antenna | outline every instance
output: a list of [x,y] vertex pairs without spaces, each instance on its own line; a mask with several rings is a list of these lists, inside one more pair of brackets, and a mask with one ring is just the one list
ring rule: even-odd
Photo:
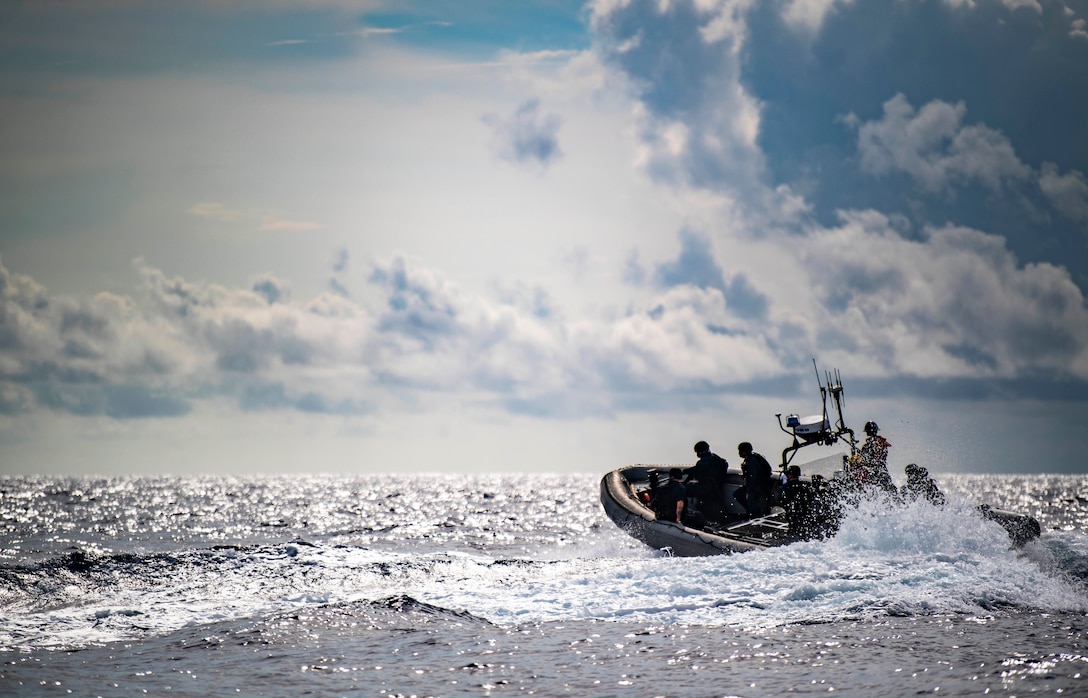
[[[815,358],[813,358],[813,365],[821,395],[822,407],[822,416],[825,423],[829,423],[827,405],[827,390],[821,380],[819,370]],[[830,387],[830,380],[828,380],[828,384]]]
[[[806,446],[816,444],[827,446],[832,446],[841,439],[849,446],[851,457],[857,452],[857,442],[853,430],[846,426],[843,409],[844,401],[844,391],[839,370],[825,371],[823,378],[814,357],[813,365],[821,395],[822,409],[819,426],[809,419],[800,420],[797,414],[789,414],[783,427],[781,412],[777,414],[780,430],[792,437],[792,444],[782,451],[782,467],[786,467],[798,450]],[[832,429],[827,400],[829,393],[838,419]]]

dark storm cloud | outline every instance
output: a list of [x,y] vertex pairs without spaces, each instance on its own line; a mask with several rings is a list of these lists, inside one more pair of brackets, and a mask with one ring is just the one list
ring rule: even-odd
[[558,141],[558,133],[563,121],[555,114],[541,114],[539,100],[529,100],[522,104],[508,117],[504,118],[493,113],[483,116],[484,123],[491,127],[493,135],[493,146],[497,155],[501,158],[518,164],[527,164],[547,166],[562,156]]

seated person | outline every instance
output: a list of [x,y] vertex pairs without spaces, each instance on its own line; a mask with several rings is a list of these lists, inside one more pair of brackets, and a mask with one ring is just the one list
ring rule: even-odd
[[687,494],[684,486],[681,481],[683,476],[681,468],[672,468],[669,473],[669,480],[661,487],[656,490],[654,497],[654,509],[658,519],[664,521],[670,521],[682,525]]

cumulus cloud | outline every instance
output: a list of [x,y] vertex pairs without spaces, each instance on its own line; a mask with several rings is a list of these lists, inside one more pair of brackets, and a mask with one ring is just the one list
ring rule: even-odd
[[119,418],[182,416],[208,397],[229,397],[243,410],[291,410],[349,416],[412,403],[411,395],[440,390],[499,404],[518,413],[571,417],[626,408],[636,395],[655,396],[750,384],[789,376],[800,355],[847,367],[858,377],[912,376],[927,380],[1013,378],[1033,375],[1088,380],[1088,312],[1083,295],[1064,269],[1046,264],[1020,264],[999,237],[956,226],[932,227],[907,237],[893,219],[873,211],[842,212],[842,223],[785,239],[777,263],[787,264],[792,286],[760,290],[716,255],[706,237],[684,230],[678,257],[652,267],[657,294],[620,316],[567,320],[543,289],[516,285],[485,295],[467,292],[438,271],[401,257],[373,260],[366,275],[382,303],[372,308],[330,292],[301,303],[290,298],[285,283],[266,274],[244,289],[191,282],[138,262],[139,288],[129,296],[103,294],[80,299],[54,295],[29,278],[0,267],[0,416],[44,410]]
[[1088,222],[1088,178],[1077,170],[1064,174],[1060,174],[1057,166],[1052,163],[1045,163],[1042,168],[1039,179],[1039,186],[1052,205],[1069,218],[1079,222]]
[[1000,237],[958,226],[926,227],[921,238],[902,236],[888,217],[873,211],[842,213],[842,226],[814,230],[803,242],[814,298],[806,315],[809,333],[820,338],[820,345],[843,358],[862,357],[889,372],[929,378],[1005,378],[1028,375],[1088,377],[1088,308],[1083,295],[1066,270],[1050,264],[1020,264]]
[[1076,18],[1071,23],[1071,28],[1069,33],[1071,37],[1086,40],[1088,40],[1088,22],[1083,18]]
[[558,134],[562,121],[559,116],[552,114],[541,114],[539,100],[529,100],[520,105],[509,117],[504,118],[495,114],[484,115],[483,121],[491,127],[493,135],[493,148],[498,157],[517,164],[528,164],[546,166],[557,160],[561,155],[558,139]]
[[783,17],[787,23],[795,27],[800,28],[812,33],[819,32],[827,16],[840,6],[852,4],[854,0],[788,0],[783,9]]
[[728,186],[747,190],[762,177],[765,162],[756,142],[760,123],[759,104],[741,84],[741,53],[747,33],[745,16],[753,4],[750,0],[726,0],[715,2],[632,0],[628,2],[596,2],[591,19],[602,60],[625,76],[639,100],[637,115],[642,150],[638,160],[654,178],[673,184],[712,189]]
[[732,311],[743,317],[762,318],[768,309],[768,298],[753,287],[744,274],[734,274],[727,281],[725,272],[718,263],[709,240],[689,230],[684,230],[680,232],[681,250],[678,259],[658,264],[654,277],[660,286],[669,287],[687,284],[706,289],[718,289],[723,295]]
[[967,107],[962,103],[950,104],[936,99],[917,111],[901,93],[884,103],[882,119],[862,123],[854,114],[841,117],[841,121],[858,131],[858,151],[862,170],[879,175],[898,172],[908,174],[922,190],[934,194],[952,195],[958,187],[976,183],[994,192],[1010,190],[1028,191],[1028,184],[1036,186],[1055,209],[1074,222],[1088,221],[1088,179],[1076,169],[1063,174],[1054,163],[1044,163],[1038,171],[1021,161],[1010,141],[1001,133],[982,125],[963,125]]
[[30,278],[0,269],[0,388],[6,411],[45,408],[81,415],[106,415],[118,418],[180,416],[188,412],[193,402],[210,394],[233,394],[253,384],[281,378],[291,396],[302,396],[304,386],[322,386],[334,396],[343,378],[325,375],[329,367],[341,364],[367,336],[367,316],[361,309],[329,296],[305,304],[289,303],[283,283],[268,275],[255,281],[251,290],[192,283],[165,274],[141,262],[136,265],[142,284],[133,296],[103,294],[81,299],[52,295]]
[[903,94],[898,94],[883,104],[883,115],[881,119],[862,124],[858,129],[858,147],[862,169],[873,174],[903,172],[911,176],[917,185],[930,193],[949,193],[955,186],[978,183],[994,191],[1000,191],[1007,183],[1024,180],[1032,174],[1031,168],[1020,161],[1008,139],[1001,133],[984,125],[963,125],[966,107],[963,103],[952,104],[936,99],[917,111]]

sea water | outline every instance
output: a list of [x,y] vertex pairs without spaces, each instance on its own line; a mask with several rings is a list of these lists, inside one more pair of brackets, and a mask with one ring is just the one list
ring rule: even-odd
[[[606,518],[599,502],[599,475],[414,476],[365,477],[0,478],[0,695],[268,695],[465,696],[566,695],[772,696],[787,693],[871,696],[918,694],[963,695],[1088,694],[1088,476],[949,476],[937,479],[950,500],[941,510],[921,501],[901,508],[866,501],[849,514],[836,538],[758,552],[703,558],[675,558],[633,540]],[[1040,540],[1014,550],[1003,528],[977,515],[977,502],[1036,516],[1043,528]]]

